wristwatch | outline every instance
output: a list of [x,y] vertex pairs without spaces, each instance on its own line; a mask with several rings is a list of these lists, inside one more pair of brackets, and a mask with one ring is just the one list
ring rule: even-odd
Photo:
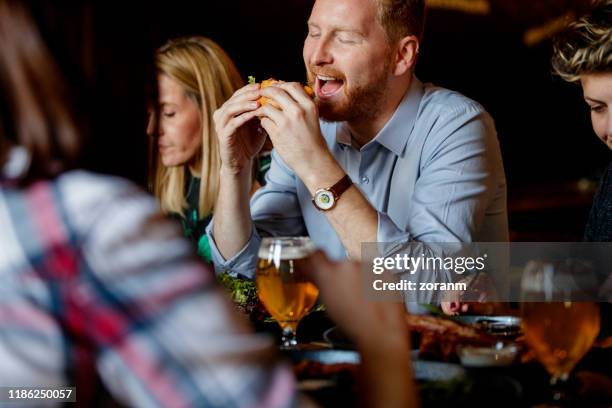
[[353,184],[349,176],[345,175],[344,177],[331,187],[327,188],[323,188],[316,191],[313,197],[312,201],[316,208],[321,211],[327,211],[333,209],[341,195]]

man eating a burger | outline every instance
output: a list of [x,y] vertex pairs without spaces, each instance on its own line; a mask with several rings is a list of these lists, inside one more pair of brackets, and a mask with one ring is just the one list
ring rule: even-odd
[[[279,82],[262,89],[258,84],[248,85],[236,92],[214,115],[222,162],[220,190],[213,220],[208,229],[216,269],[253,276],[261,235],[285,236],[307,235],[333,259],[361,259],[361,243],[368,242],[468,243],[478,241],[504,241],[508,240],[505,177],[494,122],[479,104],[457,93],[420,82],[414,74],[425,17],[424,0],[316,0],[310,16],[303,52],[309,83],[314,91],[313,100],[299,83]],[[257,117],[274,144],[273,158],[266,185],[249,200],[251,161],[266,137],[264,132],[258,132],[248,123]],[[275,103],[259,103],[261,96]],[[429,277],[443,281],[449,276]]]

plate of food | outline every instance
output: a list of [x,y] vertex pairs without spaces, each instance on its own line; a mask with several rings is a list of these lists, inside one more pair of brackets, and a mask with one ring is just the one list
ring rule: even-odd
[[483,331],[496,336],[507,337],[517,337],[522,334],[521,323],[521,318],[514,316],[499,316],[463,315],[453,317],[452,319],[467,325],[473,326]]
[[[350,375],[356,373],[358,366],[361,361],[359,352],[352,350],[320,349],[318,350],[293,350],[288,352],[288,356],[292,361],[298,378],[325,378],[340,374],[348,371]],[[412,363],[415,379],[419,381],[450,381],[459,379],[465,377],[465,370],[459,365],[446,362],[423,360],[419,359],[418,349],[412,352]]]

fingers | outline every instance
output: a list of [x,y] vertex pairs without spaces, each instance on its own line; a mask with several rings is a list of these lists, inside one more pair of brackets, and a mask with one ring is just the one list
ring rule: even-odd
[[449,302],[445,301],[441,303],[441,308],[445,315],[458,315],[461,309],[461,303],[459,302],[453,301]]
[[251,120],[256,117],[256,111],[250,111],[252,112],[247,112],[233,118],[228,122],[224,128],[225,130],[225,136],[229,136],[234,135],[237,129],[244,125]]
[[230,99],[237,96],[241,95],[245,93],[255,91],[260,89],[260,84],[258,83],[254,83],[256,84],[249,84],[241,88],[234,92],[234,93]]
[[263,118],[267,118],[271,120],[277,126],[281,124],[284,118],[281,110],[275,107],[269,103],[268,103],[258,108],[256,114],[263,119]]
[[233,118],[242,114],[250,111],[254,111],[260,106],[256,99],[252,99],[247,96],[246,95],[244,99],[232,101],[228,101],[222,108],[219,119],[219,125],[223,127]]
[[[294,82],[292,83],[279,83],[261,90],[261,94],[277,104],[277,110],[282,113],[282,117],[286,117],[292,122],[299,122],[313,120],[317,119],[317,109],[315,104],[305,92],[300,84]],[[273,117],[269,117],[279,126],[281,126],[281,116]],[[269,105],[267,103],[264,107]]]
[[301,106],[304,108],[309,108],[315,106],[313,101],[311,97],[304,91],[304,87],[299,83],[295,82],[287,82],[275,85],[280,88],[285,90],[291,97],[294,100]]
[[277,103],[280,107],[281,110],[286,111],[293,109],[297,109],[299,105],[297,103],[284,88],[281,87],[282,83],[280,84],[276,84],[265,88],[261,90],[261,94]]
[[275,131],[278,127],[282,127],[287,119],[294,121],[304,117],[303,109],[283,90],[274,86],[271,86],[262,90],[262,95],[270,99],[276,103],[278,107],[274,106],[272,103],[268,103],[258,109],[258,115],[261,119],[261,125],[271,137],[274,142]]
[[274,144],[274,138],[276,134],[276,132],[277,126],[270,119],[263,117],[265,118],[260,118],[260,124],[262,129],[269,135],[271,139],[273,144]]
[[284,118],[281,111],[269,103],[259,108],[256,112],[256,116],[260,117],[260,123],[261,127],[265,130],[270,137],[274,145],[274,140],[278,132],[277,131],[279,125],[283,123]]
[[258,108],[259,104],[257,101],[261,95],[257,87],[253,84],[236,91],[233,96],[229,99],[218,109],[214,113],[213,118],[218,128],[222,128],[226,126],[229,121],[234,117],[246,112],[254,110]]

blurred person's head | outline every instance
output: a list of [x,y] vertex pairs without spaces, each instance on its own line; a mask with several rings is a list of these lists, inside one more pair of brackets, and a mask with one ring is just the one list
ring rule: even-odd
[[[137,179],[143,177],[146,170],[145,137],[143,129],[146,118],[145,88],[152,78],[153,67],[147,27],[139,20],[136,11],[128,8],[117,16],[114,2],[95,2],[91,0],[67,0],[60,6],[54,0],[38,0],[34,2],[15,0],[0,0],[0,169],[7,159],[7,153],[11,147],[19,146],[28,153],[30,164],[26,174],[19,176],[24,179],[50,178],[67,169],[83,166],[91,170],[126,175]],[[111,14],[114,24],[107,24]]]
[[61,71],[47,47],[38,28],[31,15],[21,2],[6,0],[0,0],[0,169],[4,167],[8,160],[9,149],[20,147],[25,154],[23,159],[30,162],[28,167],[24,162],[23,174],[10,174],[14,178],[31,179],[50,178],[75,165],[80,149],[79,130],[75,124],[74,113],[68,100],[67,87]]
[[304,44],[303,55],[309,81],[315,90],[320,117],[329,121],[367,120],[376,116],[385,106],[386,95],[396,90],[405,91],[414,70],[420,40],[424,29],[425,7],[423,0],[316,0],[308,22],[308,34]]
[[201,183],[199,201],[199,213],[202,218],[212,212],[219,188],[220,159],[212,114],[244,83],[230,57],[212,40],[202,37],[189,37],[171,40],[159,49],[156,54],[156,66],[158,73],[158,105],[155,109],[147,130],[152,139],[151,158],[152,169],[150,173],[152,188],[165,212],[182,214],[187,205],[184,189],[187,172],[194,176],[201,177]]
[[593,128],[596,135],[612,150],[612,0],[601,0],[593,3],[593,8],[589,14],[570,24],[566,32],[556,39],[552,63],[555,73],[568,82],[581,84],[583,91],[584,98],[590,109]]

